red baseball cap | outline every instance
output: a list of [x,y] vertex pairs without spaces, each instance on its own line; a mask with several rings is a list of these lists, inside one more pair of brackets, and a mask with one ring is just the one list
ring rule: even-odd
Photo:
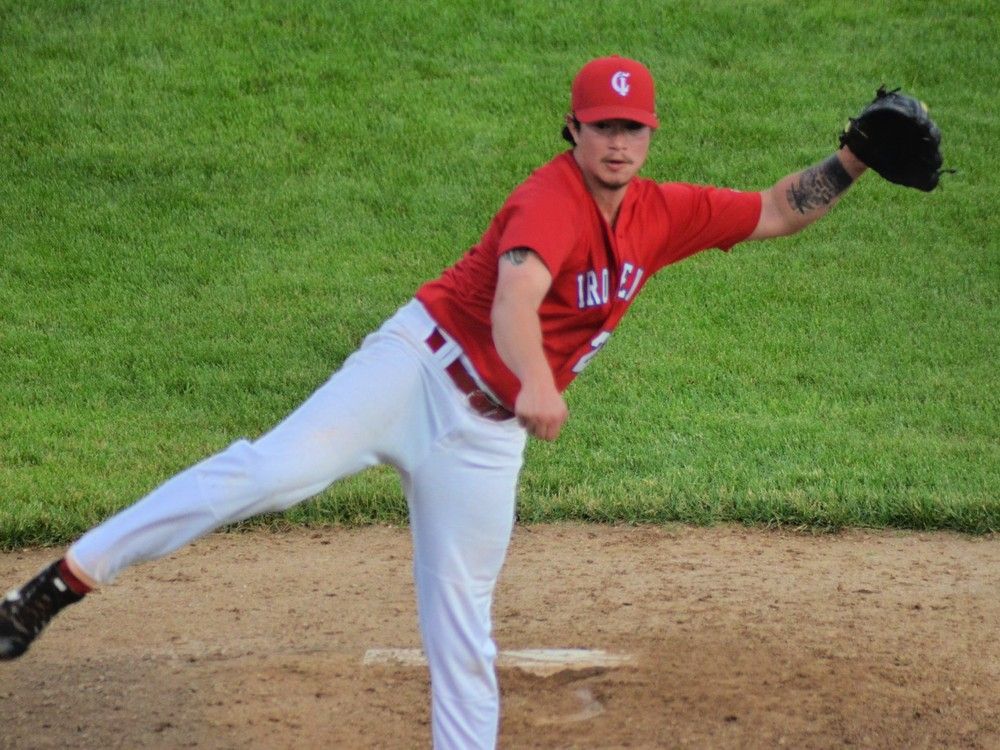
[[638,61],[615,55],[591,60],[580,70],[572,84],[572,110],[578,121],[586,123],[611,119],[622,119],[635,121],[656,129],[659,125],[655,110],[655,95],[653,78],[648,69]]

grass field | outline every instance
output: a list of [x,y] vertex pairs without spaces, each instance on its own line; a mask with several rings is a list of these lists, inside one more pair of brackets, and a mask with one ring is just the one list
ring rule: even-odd
[[[960,170],[932,195],[894,187],[868,174],[824,222],[795,237],[703,255],[667,269],[652,283],[599,359],[569,391],[571,420],[557,444],[531,444],[518,507],[521,519],[888,526],[1000,531],[1000,248],[996,237],[1000,140],[995,82],[1000,2],[963,0],[951,3],[613,2],[347,2],[0,2],[0,547],[66,541],[182,468],[242,436],[256,437],[306,397],[380,321],[475,241],[512,187],[564,146],[558,134],[574,72],[590,57],[617,52],[644,60],[657,77],[663,126],[654,141],[645,176],[758,189],[831,153],[840,127],[883,83],[902,86],[929,102],[943,132],[946,162]],[[393,473],[377,469],[346,482],[274,522],[400,522],[406,511]]]

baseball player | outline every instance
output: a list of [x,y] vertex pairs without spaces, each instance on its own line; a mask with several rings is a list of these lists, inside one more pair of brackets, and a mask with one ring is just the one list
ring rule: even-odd
[[19,657],[58,610],[83,598],[94,587],[111,584],[126,567],[160,557],[221,526],[261,513],[282,511],[351,474],[380,463],[397,468],[409,507],[420,630],[431,673],[432,736],[436,748],[493,748],[497,738],[499,703],[490,615],[492,596],[512,532],[517,481],[527,436],[554,441],[569,416],[562,392],[598,353],[646,283],[661,269],[706,248],[728,249],[738,243],[794,233],[825,215],[867,167],[848,146],[758,193],[640,179],[658,119],[651,73],[638,61],[614,56],[589,61],[574,78],[563,134],[572,147],[535,171],[512,192],[477,244],[366,339],[335,374],[280,424],[256,440],[241,440],[166,481],[141,500],[86,533],[59,559],[0,603],[0,659]]

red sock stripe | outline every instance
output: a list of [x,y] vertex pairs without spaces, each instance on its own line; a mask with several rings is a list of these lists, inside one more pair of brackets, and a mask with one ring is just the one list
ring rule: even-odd
[[58,567],[59,576],[73,592],[81,596],[86,594],[93,589],[73,574],[64,558],[60,560]]

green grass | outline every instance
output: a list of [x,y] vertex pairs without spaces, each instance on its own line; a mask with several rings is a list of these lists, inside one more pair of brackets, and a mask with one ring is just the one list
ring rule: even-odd
[[[617,51],[646,61],[657,77],[663,127],[654,140],[645,176],[758,189],[829,154],[842,123],[883,83],[902,86],[929,102],[943,131],[946,160],[960,171],[931,195],[896,188],[869,174],[824,222],[793,238],[702,255],[668,269],[650,285],[602,355],[570,391],[571,422],[557,444],[531,444],[518,508],[522,519],[887,526],[1000,531],[999,251],[996,237],[1000,127],[996,119],[995,52],[1000,43],[996,1],[843,3],[725,2],[443,2],[232,3],[0,2],[0,546],[64,542],[204,455],[269,428],[320,384],[373,327],[476,240],[511,188],[563,146],[558,134],[573,72],[590,57]],[[393,472],[375,469],[290,512],[281,522],[400,522],[406,511]]]

